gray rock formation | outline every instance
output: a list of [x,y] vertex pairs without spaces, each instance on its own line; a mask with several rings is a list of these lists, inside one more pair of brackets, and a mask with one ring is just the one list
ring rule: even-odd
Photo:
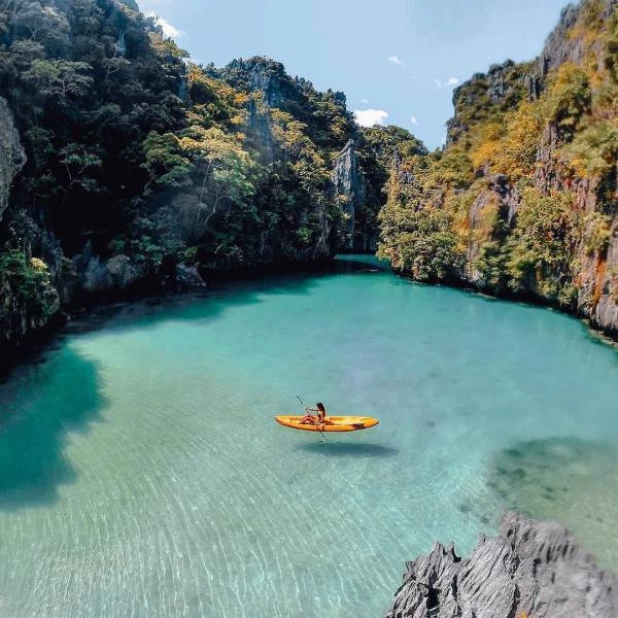
[[487,74],[488,87],[487,88],[489,99],[492,104],[499,104],[503,102],[513,86],[506,79],[506,72],[515,66],[515,64],[511,59],[500,65],[496,64],[491,66]]
[[26,162],[26,156],[20,140],[19,134],[15,126],[13,115],[6,100],[0,96],[0,220],[9,203],[10,192],[14,178]]
[[[576,23],[580,14],[582,2],[568,4],[562,11],[558,25],[550,34],[546,40],[543,50],[538,59],[538,78],[544,81],[548,74],[565,62],[571,62],[575,64],[582,64],[585,59],[586,53],[591,50],[600,53],[603,45],[600,40],[593,43],[592,48],[580,37],[569,36],[569,31]],[[600,0],[601,8],[601,17],[605,19],[609,18],[616,8],[617,4],[616,0]]]
[[503,518],[499,537],[491,538],[481,536],[478,544],[468,559],[462,559],[456,556],[453,544],[446,547],[438,543],[431,553],[408,563],[403,585],[396,594],[395,605],[386,618],[517,618],[523,614],[533,618],[616,618],[618,614],[618,577],[597,568],[593,559],[582,550],[573,536],[558,523],[536,522],[515,513],[506,513]]
[[[32,332],[44,328],[47,324],[60,310],[60,299],[57,291],[51,282],[40,283],[30,299],[25,300],[15,293],[8,278],[4,277],[0,283],[0,344],[11,343],[22,339]],[[6,100],[0,96],[0,220],[9,206],[12,185],[15,178],[27,161],[15,123],[12,112]],[[28,259],[30,253],[28,248]]]
[[563,9],[558,25],[547,38],[544,48],[539,58],[538,65],[538,69],[541,79],[545,79],[549,72],[555,69],[567,61],[578,63],[583,59],[584,48],[582,39],[569,37],[568,32],[575,24],[579,15],[579,6],[570,4]]
[[144,271],[136,266],[128,256],[121,254],[112,257],[105,263],[105,268],[114,288],[121,290],[125,290],[136,284],[144,275]]
[[263,101],[268,107],[277,108],[281,107],[282,98],[280,76],[284,71],[282,63],[272,63],[276,70],[265,70],[264,67],[257,66],[252,70],[251,77],[251,89],[254,91],[261,91],[263,94]]
[[128,256],[121,254],[114,256],[106,261],[102,261],[99,256],[94,254],[90,243],[86,244],[84,251],[72,259],[79,289],[91,294],[122,291],[130,288],[138,283],[149,274],[146,268],[135,264]]
[[[521,199],[519,191],[508,182],[508,177],[502,174],[498,174],[485,177],[486,189],[481,191],[469,210],[469,226],[472,231],[482,230],[485,225],[483,221],[489,208],[496,208],[498,217],[504,224],[505,229],[510,228],[513,224]],[[460,277],[479,288],[484,289],[491,285],[483,276],[476,266],[480,253],[479,237],[473,233],[470,237],[467,248],[465,269]]]
[[199,273],[197,267],[193,266],[189,266],[182,264],[178,264],[176,267],[176,281],[179,286],[183,288],[195,288],[206,287],[206,283]]
[[358,241],[363,244],[361,239],[357,239],[356,219],[359,212],[365,204],[366,186],[365,176],[360,164],[354,141],[350,139],[335,161],[333,173],[333,186],[346,219],[346,243],[344,249],[351,250],[358,247]]
[[[614,337],[618,336],[618,221],[615,208],[608,203],[603,179],[594,176],[571,178],[564,170],[561,150],[565,142],[558,122],[553,121],[546,124],[539,135],[532,186],[543,196],[573,194],[573,208],[585,218],[587,229],[569,246],[569,262],[558,263],[544,274],[558,283],[552,288],[539,286],[538,278],[530,277],[522,283],[519,293],[559,306],[589,320],[593,326]],[[454,93],[455,115],[449,123],[447,142],[452,145],[470,132],[463,119],[491,105],[507,106],[520,97],[537,98],[545,87],[548,75],[566,62],[582,65],[590,53],[596,54],[600,65],[603,59],[603,43],[602,38],[586,43],[576,26],[583,18],[581,12],[588,9],[582,2],[564,8],[557,26],[550,35],[540,56],[532,65],[515,65],[510,61],[492,66],[486,74],[479,73],[458,88]],[[456,275],[463,282],[486,291],[504,293],[503,288],[495,289],[496,282],[488,281],[479,266],[481,244],[487,241],[486,207],[497,205],[501,224],[499,234],[508,233],[512,229],[522,197],[520,190],[505,177],[485,177],[487,169],[478,169],[477,176],[488,183],[474,197],[468,221],[470,231],[465,264]],[[607,245],[591,249],[585,238],[594,236],[593,226],[606,216],[610,217]],[[618,0],[600,0],[601,16],[608,19],[618,6]],[[501,242],[505,239],[491,237],[492,241]]]
[[[60,311],[60,299],[57,291],[51,284],[42,284],[36,292],[36,296],[31,298],[30,307],[15,295],[7,280],[3,279],[0,283],[0,345],[13,344],[20,342],[26,337],[37,331],[43,329],[49,324],[50,320],[58,315]],[[38,310],[37,305],[46,307],[44,312]]]

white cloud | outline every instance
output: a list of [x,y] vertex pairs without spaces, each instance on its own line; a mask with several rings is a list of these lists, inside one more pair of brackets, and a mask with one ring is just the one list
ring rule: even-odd
[[433,80],[436,87],[439,90],[446,88],[452,88],[456,86],[460,83],[459,79],[455,77],[449,77],[448,80],[444,82],[436,78]]
[[184,33],[175,27],[163,18],[153,12],[149,12],[145,16],[154,18],[155,23],[162,28],[165,37],[175,39],[181,37]]
[[419,124],[418,121],[418,120],[415,116],[411,116],[410,123],[415,126]]
[[396,55],[392,55],[388,57],[388,61],[398,66],[403,66],[404,62]]
[[369,100],[367,99],[361,99],[361,103],[366,104],[370,103],[369,102]]
[[388,112],[384,110],[370,109],[365,110],[355,110],[354,115],[357,123],[362,127],[369,127],[377,125],[384,125],[386,120],[389,116]]

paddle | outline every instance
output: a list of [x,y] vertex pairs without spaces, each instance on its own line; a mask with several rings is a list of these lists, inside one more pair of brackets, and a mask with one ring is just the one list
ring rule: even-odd
[[[326,438],[324,434],[317,424],[316,422],[316,426],[321,435],[324,442],[326,442]],[[296,396],[296,397],[304,408],[306,412],[308,410],[301,398],[297,395]]]

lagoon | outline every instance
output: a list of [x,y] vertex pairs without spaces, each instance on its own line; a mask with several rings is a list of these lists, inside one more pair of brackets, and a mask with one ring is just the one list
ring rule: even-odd
[[[618,568],[618,406],[618,352],[594,339],[580,322],[549,310],[491,300],[457,290],[419,285],[398,278],[372,259],[347,255],[330,273],[285,275],[211,286],[204,295],[163,302],[146,302],[124,308],[94,329],[66,334],[46,353],[45,360],[18,368],[0,388],[0,615],[18,618],[142,617],[147,618],[380,618],[388,608],[408,560],[431,549],[436,540],[455,540],[460,554],[472,549],[480,532],[496,533],[500,515],[507,507],[566,523],[604,566]],[[297,394],[307,403],[324,402],[331,413],[372,415],[382,422],[373,430],[321,440],[319,436],[276,426],[273,415],[302,413]]]

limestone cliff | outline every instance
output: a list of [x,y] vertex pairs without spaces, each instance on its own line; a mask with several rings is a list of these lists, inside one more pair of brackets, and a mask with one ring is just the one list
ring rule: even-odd
[[364,234],[365,230],[358,230],[357,220],[359,213],[364,208],[366,199],[366,186],[365,175],[360,165],[359,158],[354,140],[350,140],[335,160],[333,175],[334,190],[345,217],[345,234],[342,248],[348,250],[355,250],[362,251],[376,249],[373,241]]
[[[0,66],[0,235],[0,342],[16,341],[45,322],[43,315],[81,303],[88,305],[101,297],[198,285],[220,272],[272,269],[331,259],[342,247],[375,248],[377,235],[376,213],[382,203],[379,183],[371,185],[369,209],[363,191],[363,175],[374,160],[345,145],[363,138],[341,92],[316,90],[308,80],[290,76],[281,63],[262,57],[236,60],[220,69],[186,61],[186,53],[164,34],[155,21],[140,14],[136,2],[125,0],[86,0],[78,4],[46,1],[6,3],[0,7],[0,47],[7,52]],[[55,290],[55,298],[39,302],[44,289]],[[32,305],[27,316],[20,307],[30,298]]]
[[618,614],[618,578],[609,572],[601,571],[567,530],[555,523],[536,522],[514,513],[507,513],[503,518],[499,536],[493,538],[481,537],[477,546],[466,560],[458,557],[452,544],[446,547],[438,543],[428,556],[422,556],[408,564],[403,584],[397,593],[394,605],[386,618],[517,618],[522,615],[537,618],[615,618]]
[[[43,263],[39,261],[29,262],[29,258],[17,250],[0,256],[0,345],[19,340],[27,336],[31,332],[45,327],[52,318],[58,313],[60,306],[58,294]],[[26,157],[14,119],[13,113],[5,99],[0,96],[0,222],[10,204],[11,192],[14,180],[26,163]]]
[[618,18],[613,0],[585,0],[578,5],[566,7],[538,59],[522,65],[507,61],[461,85],[454,93],[455,116],[449,123],[447,149],[421,162],[411,159],[403,162],[408,174],[392,179],[395,184],[383,217],[381,253],[392,260],[395,269],[420,279],[469,285],[500,296],[515,296],[551,304],[589,319],[595,327],[618,336],[618,154],[616,98],[618,94]]
[[13,115],[6,100],[0,96],[0,220],[2,220],[2,216],[9,204],[10,195],[13,181],[26,162],[26,156],[20,140],[19,134],[15,125]]

